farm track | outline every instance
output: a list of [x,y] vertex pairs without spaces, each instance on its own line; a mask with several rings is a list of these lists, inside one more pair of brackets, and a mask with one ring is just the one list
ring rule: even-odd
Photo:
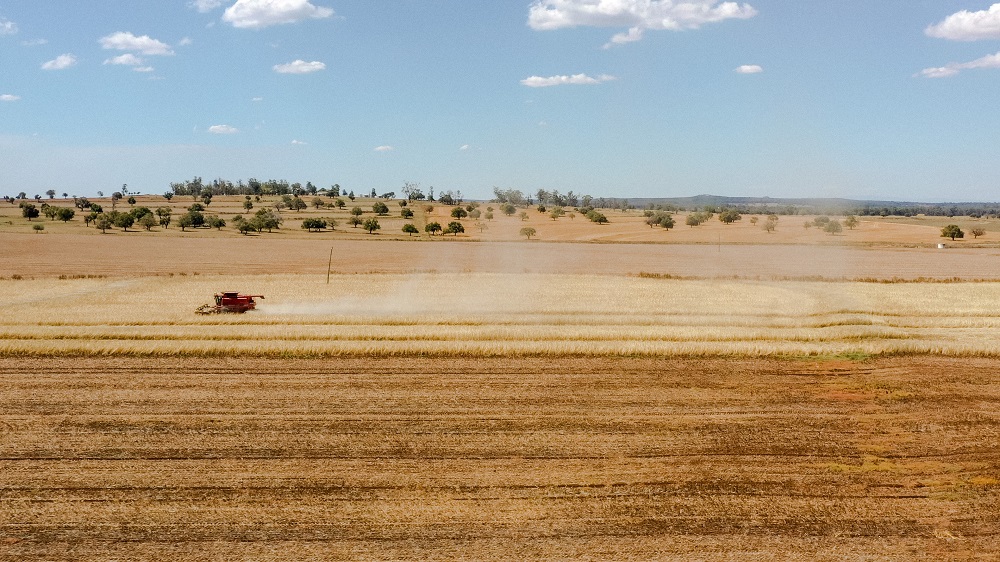
[[997,360],[929,357],[886,358],[863,362],[747,359],[525,358],[345,358],[328,360],[243,358],[0,358],[0,559],[596,559],[885,559],[889,560],[990,559],[1000,548],[1000,387],[996,386]]

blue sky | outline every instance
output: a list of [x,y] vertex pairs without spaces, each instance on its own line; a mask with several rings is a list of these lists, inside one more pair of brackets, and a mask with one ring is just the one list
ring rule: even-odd
[[737,196],[826,197],[936,201],[1000,200],[1000,5],[970,0],[864,0],[826,3],[762,0],[734,3],[705,0],[379,0],[0,0],[0,194],[56,192],[87,195],[122,187],[155,194],[186,178],[284,179],[323,186],[338,183],[357,192],[399,190],[405,180],[486,199],[496,185],[532,193],[540,188],[605,196],[667,197],[706,193]]

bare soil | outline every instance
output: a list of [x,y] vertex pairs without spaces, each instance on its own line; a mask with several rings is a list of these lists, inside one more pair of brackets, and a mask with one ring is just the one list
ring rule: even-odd
[[727,277],[786,278],[822,277],[831,279],[886,278],[933,278],[1000,279],[1000,248],[959,248],[947,249],[788,244],[637,244],[561,243],[538,241],[487,242],[440,240],[345,240],[285,238],[278,236],[201,238],[197,235],[186,237],[128,236],[90,236],[56,233],[44,235],[0,235],[4,250],[0,255],[0,277],[78,275],[132,276],[205,273],[220,274],[303,273],[325,275],[332,248],[334,273],[482,272],[487,273],[578,273],[612,275],[633,275],[643,272],[699,278]]
[[21,359],[0,357],[0,559],[258,559],[415,559],[900,560],[991,559],[1000,548],[999,361],[909,357],[861,362],[835,361],[596,359],[353,359],[319,360],[173,359]]

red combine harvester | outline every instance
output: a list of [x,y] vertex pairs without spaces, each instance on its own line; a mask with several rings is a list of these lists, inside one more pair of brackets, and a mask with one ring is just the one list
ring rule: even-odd
[[199,314],[238,313],[243,313],[256,308],[255,298],[263,299],[264,295],[247,295],[236,292],[224,292],[218,293],[214,296],[215,304],[204,304],[197,308],[195,312]]

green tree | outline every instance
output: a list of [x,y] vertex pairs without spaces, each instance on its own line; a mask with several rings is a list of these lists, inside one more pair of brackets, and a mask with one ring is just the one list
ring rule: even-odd
[[844,219],[844,225],[848,227],[851,231],[859,225],[859,221],[856,216],[850,215]]
[[107,232],[106,231],[113,226],[113,222],[108,214],[100,213],[102,214],[98,214],[94,221],[96,228],[102,229],[102,234]]
[[353,215],[352,215],[348,222],[355,228],[363,223],[363,221],[359,216]]
[[24,203],[21,207],[22,212],[22,216],[30,222],[33,218],[37,218],[40,214],[40,212],[37,207],[33,204]]
[[193,220],[190,212],[179,217],[177,225],[181,227],[182,231],[184,231],[189,227],[193,227]]
[[725,224],[731,224],[738,221],[742,219],[742,216],[737,211],[733,210],[725,210],[719,214],[719,220]]
[[379,216],[383,216],[388,215],[389,211],[388,207],[383,201],[379,201],[374,203],[372,208],[374,213],[375,213]]
[[839,221],[835,220],[829,220],[823,228],[824,232],[826,232],[832,235],[839,234],[843,230],[841,225]]
[[129,199],[128,197],[127,201],[130,206],[132,205],[135,205],[136,201],[136,198],[133,196],[129,196]]
[[949,237],[953,241],[957,239],[964,238],[964,233],[958,225],[950,224],[942,228],[941,235],[943,237]]
[[58,208],[56,212],[56,218],[61,221],[66,222],[74,218],[75,214],[75,210],[71,208]]
[[405,219],[409,219],[413,217],[414,213],[411,209],[407,207],[403,207],[401,210],[401,217]]
[[442,227],[440,223],[436,222],[431,222],[425,225],[425,231],[429,233],[432,237],[434,234],[442,231]]
[[316,197],[312,199],[312,203],[314,207],[318,209],[322,207],[324,203],[323,199],[319,197]]
[[691,213],[687,215],[687,216],[685,221],[686,225],[693,228],[702,224],[702,222],[699,213]]
[[243,208],[248,211],[253,209],[254,206],[252,201],[248,199],[243,202]]
[[45,192],[49,199],[54,199],[56,192],[54,189],[50,189]]
[[157,225],[156,219],[153,214],[144,214],[138,221],[138,225],[146,229],[144,230],[150,231],[152,227]]
[[488,221],[492,221],[494,217],[493,213],[490,209],[485,213],[484,218]]
[[453,221],[448,223],[448,224],[444,231],[444,234],[454,234],[456,237],[458,233],[464,233],[465,229],[461,222]]
[[359,207],[354,207],[350,210],[351,215],[357,216],[361,216],[363,214],[363,210]]
[[289,208],[299,212],[304,209],[307,208],[307,204],[301,198],[296,196],[292,199],[290,205],[289,203]]
[[317,218],[310,218],[302,220],[301,228],[305,229],[310,232],[314,231],[318,232],[326,228],[327,224],[325,220]]
[[167,228],[171,221],[172,210],[168,207],[160,207],[156,209],[156,214],[159,218],[160,225],[164,228]]
[[509,203],[505,203],[501,208],[501,212],[508,216],[512,216],[516,211],[516,207]]
[[381,229],[379,222],[373,217],[364,221],[363,228],[369,232],[369,234],[373,234],[374,231]]
[[531,237],[536,235],[536,229],[529,227],[524,227],[520,229],[520,235],[526,237],[530,241]]
[[519,217],[521,221],[525,221],[528,220],[529,216],[527,212],[523,211],[519,213]]
[[113,222],[116,227],[121,228],[125,232],[134,225],[135,221],[134,217],[130,213],[112,212],[112,218]]
[[774,220],[769,217],[765,221],[762,228],[767,232],[770,233],[776,230],[777,220]]
[[408,236],[412,236],[412,234],[420,233],[415,225],[408,223],[403,225],[402,230],[403,232],[408,234]]
[[45,230],[45,228],[44,224],[37,223],[33,225],[33,229],[36,233],[40,233]]
[[451,210],[450,216],[460,220],[468,216],[468,212],[464,208],[460,207],[456,207]]
[[168,201],[169,201],[173,198],[174,194],[171,192],[165,192],[163,195],[164,198]]
[[212,215],[205,219],[205,225],[211,228],[215,228],[218,230],[226,226],[226,221],[220,217],[216,215]]

